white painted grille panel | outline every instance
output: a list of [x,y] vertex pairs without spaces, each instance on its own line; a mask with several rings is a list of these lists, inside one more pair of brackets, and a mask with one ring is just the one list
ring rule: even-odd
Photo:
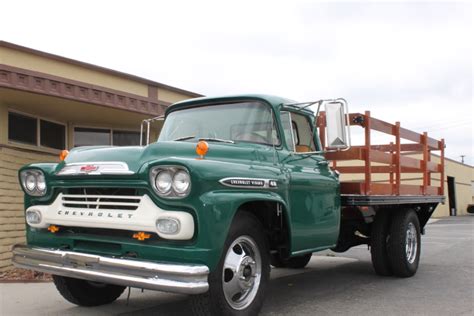
[[[164,210],[159,207],[152,201],[148,195],[138,196],[125,196],[66,194],[60,193],[52,204],[48,205],[38,205],[30,206],[27,211],[34,210],[41,213],[41,222],[36,224],[28,224],[32,227],[46,229],[49,225],[53,225],[77,227],[98,228],[114,229],[157,233],[162,239],[187,240],[192,238],[194,234],[194,221],[193,217],[190,213],[182,211],[170,211]],[[175,235],[170,235],[160,234],[156,229],[156,221],[161,218],[168,218],[171,217],[180,220],[181,231]],[[90,201],[72,201],[75,207],[64,206],[64,204],[69,205],[70,199],[90,199]],[[99,198],[111,198],[116,199],[111,202],[114,206],[102,203],[107,201],[100,201]],[[97,209],[97,205],[109,208],[113,207],[117,209]],[[139,200],[138,207],[136,202],[131,202],[126,199],[135,200]],[[136,210],[123,209],[130,206]],[[77,203],[78,202],[87,202],[87,204]],[[62,198],[66,197],[66,201]],[[90,208],[86,207],[90,204]]]

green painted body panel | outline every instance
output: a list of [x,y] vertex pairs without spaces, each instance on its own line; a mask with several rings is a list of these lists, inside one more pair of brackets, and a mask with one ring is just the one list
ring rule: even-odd
[[[188,241],[139,241],[124,237],[110,237],[73,233],[52,234],[45,230],[38,230],[27,227],[27,242],[31,245],[54,248],[67,248],[78,251],[114,256],[123,256],[129,252],[137,253],[137,259],[164,262],[205,264],[212,270],[216,266],[222,252],[222,248],[233,219],[242,204],[253,201],[271,201],[281,203],[288,221],[292,254],[308,252],[330,248],[336,244],[339,231],[340,215],[339,181],[326,165],[317,164],[325,158],[319,155],[298,156],[291,153],[281,134],[282,144],[277,147],[248,143],[231,144],[210,142],[208,154],[201,160],[195,153],[196,142],[179,142],[175,141],[154,143],[144,147],[85,147],[73,149],[64,162],[57,164],[31,164],[21,169],[36,168],[44,171],[48,188],[47,194],[42,198],[31,197],[25,194],[25,209],[34,204],[51,204],[58,194],[68,188],[110,187],[137,188],[141,194],[148,194],[161,209],[191,212],[195,220],[195,237]],[[149,169],[157,165],[182,165],[190,171],[192,187],[188,197],[181,199],[167,199],[158,197],[149,183]],[[67,163],[86,162],[121,161],[127,163],[134,175],[93,176],[89,175],[61,176],[54,175]],[[281,105],[292,101],[278,97],[258,95],[247,95],[219,98],[200,98],[174,104],[168,108],[167,113],[191,107],[216,103],[252,100],[266,103],[273,108],[278,130],[282,133],[281,123],[279,118]],[[228,177],[276,179],[279,186],[275,189],[226,187],[218,181]],[[304,111],[305,115],[313,121],[312,112]]]

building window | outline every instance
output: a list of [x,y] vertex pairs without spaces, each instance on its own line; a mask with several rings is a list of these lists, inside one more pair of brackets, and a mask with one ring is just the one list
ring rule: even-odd
[[76,127],[74,130],[74,147],[87,146],[98,146],[103,145],[110,146],[108,145],[119,146],[134,146],[139,145],[140,141],[140,132],[126,131],[114,130],[106,129],[90,128]]
[[55,123],[50,121],[14,112],[8,112],[8,139],[13,142],[55,149],[66,149],[66,125]]
[[10,112],[8,115],[8,136],[10,141],[33,145],[37,145],[37,119],[27,116],[15,113]]
[[135,146],[140,145],[140,133],[138,132],[122,131],[115,131],[114,129],[113,134],[113,145],[116,146]]
[[43,120],[40,120],[40,142],[41,146],[43,146],[61,150],[66,148],[65,137],[66,132],[65,130],[65,126],[60,124],[55,123]]
[[87,146],[106,145],[110,145],[111,143],[110,135],[111,131],[106,129],[86,128],[74,128],[74,147]]

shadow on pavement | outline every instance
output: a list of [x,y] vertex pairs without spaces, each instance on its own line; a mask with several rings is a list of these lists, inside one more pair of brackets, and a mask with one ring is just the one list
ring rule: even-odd
[[[326,265],[318,269],[318,260],[316,259],[311,268],[307,268],[297,274],[272,279],[267,289],[266,299],[262,314],[272,313],[285,314],[285,311],[301,310],[300,305],[305,305],[309,299],[312,305],[317,300],[327,301],[335,296],[340,298],[346,293],[350,294],[355,291],[360,291],[362,286],[363,287],[370,283],[384,283],[388,278],[381,278],[375,275],[372,269],[370,262],[364,262],[358,261],[341,264],[332,267]],[[121,315],[188,315],[192,314],[189,299],[185,299],[161,304],[157,301],[157,305],[153,307],[120,314]]]

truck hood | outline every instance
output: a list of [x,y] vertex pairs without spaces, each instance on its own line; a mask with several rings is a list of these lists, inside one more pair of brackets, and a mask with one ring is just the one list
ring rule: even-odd
[[[170,163],[181,160],[194,160],[199,158],[195,151],[196,146],[196,142],[181,142],[171,141],[165,142],[154,143],[145,147],[137,146],[120,147],[102,146],[84,147],[73,149],[63,163],[59,165],[57,171],[61,170],[65,164],[89,164],[111,162],[122,162],[127,164],[129,170],[137,174],[144,164],[160,161],[166,163]],[[212,160],[218,158],[219,161],[233,161],[243,159],[248,163],[257,160],[258,156],[258,145],[254,146],[247,144],[235,144],[209,143],[209,151],[206,156],[206,160]]]

